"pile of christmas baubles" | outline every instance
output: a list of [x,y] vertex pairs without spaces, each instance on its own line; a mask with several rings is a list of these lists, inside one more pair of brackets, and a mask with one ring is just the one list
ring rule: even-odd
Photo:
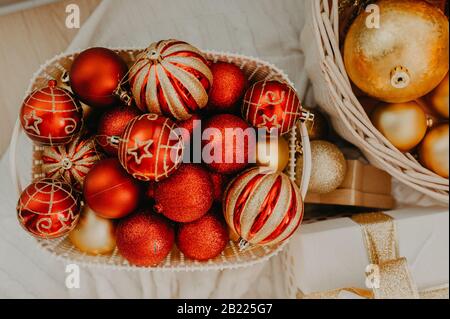
[[298,188],[283,172],[289,160],[289,146],[282,136],[289,132],[301,117],[301,105],[294,89],[285,83],[270,80],[252,83],[240,67],[233,63],[208,61],[198,49],[183,41],[167,40],[153,43],[129,65],[115,52],[105,48],[91,48],[77,55],[69,71],[69,83],[65,87],[53,80],[45,87],[33,91],[24,101],[20,116],[23,129],[32,140],[43,147],[41,162],[43,178],[35,181],[23,191],[17,206],[18,218],[24,229],[33,236],[46,240],[66,236],[79,251],[92,255],[109,254],[116,249],[130,263],[140,266],[157,265],[165,259],[175,246],[188,258],[201,261],[209,260],[222,254],[230,239],[239,240],[241,249],[251,245],[275,245],[289,238],[299,226],[303,215],[303,201]]
[[355,20],[347,33],[343,50],[347,73],[354,84],[361,103],[368,113],[373,124],[386,139],[390,143],[402,152],[414,154],[424,167],[445,178],[449,177],[449,24],[448,18],[440,8],[422,0],[375,0],[371,10],[364,11]]

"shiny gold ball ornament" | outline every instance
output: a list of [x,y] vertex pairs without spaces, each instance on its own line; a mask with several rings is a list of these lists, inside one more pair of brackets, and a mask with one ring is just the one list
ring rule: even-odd
[[419,149],[419,154],[420,160],[423,165],[437,174],[445,178],[449,178],[449,124],[443,124],[436,127],[429,132],[426,136],[421,145]]
[[258,142],[256,146],[256,161],[258,166],[268,167],[270,170],[282,172],[288,164],[289,160],[289,146],[286,140],[282,137],[274,136],[276,137],[269,137]]
[[446,76],[437,88],[428,95],[427,99],[431,108],[440,116],[447,119],[449,118],[449,75],[448,72]]
[[327,120],[325,116],[319,111],[315,109],[313,110],[309,110],[305,109],[305,111],[310,111],[313,115],[314,113],[314,120],[312,121],[306,121],[305,123],[308,133],[309,139],[312,140],[316,140],[325,139],[327,136],[329,132],[329,125]]
[[390,103],[398,103],[414,100],[429,93],[444,79],[449,67],[449,25],[447,17],[437,8],[424,1],[410,0],[382,0],[376,3],[379,13],[379,28],[376,24],[377,11],[364,12],[358,16],[350,28],[345,40],[344,49],[344,61],[347,72],[352,81],[363,91],[371,96]]
[[112,220],[99,217],[92,209],[87,206],[85,206],[83,210],[78,224],[73,231],[70,232],[68,237],[74,246],[81,251],[91,255],[101,255],[110,253],[116,248],[115,224]]
[[[329,193],[335,190],[343,183],[347,169],[347,164],[344,155],[337,146],[329,142],[321,140],[311,142],[312,167],[310,180],[308,188],[308,191],[313,193],[324,194]],[[297,185],[300,185],[303,172],[303,157],[301,156],[297,159],[296,170],[296,179]]]
[[411,101],[411,102],[391,104],[383,104],[379,106],[372,112],[371,119],[374,126],[398,149],[403,152],[407,152],[411,150],[421,142],[427,131],[427,116],[423,110],[417,102]]

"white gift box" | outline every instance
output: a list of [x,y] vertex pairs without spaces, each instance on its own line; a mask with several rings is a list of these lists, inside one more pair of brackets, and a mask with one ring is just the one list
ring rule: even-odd
[[[362,289],[367,289],[365,272],[369,262],[369,256],[365,245],[361,226],[349,218],[337,218],[303,225],[298,233],[292,240],[291,250],[294,258],[295,278],[297,288],[305,295],[350,287]],[[386,214],[394,218],[396,229],[399,252],[400,256],[406,258],[412,278],[418,289],[423,290],[447,285],[449,281],[449,208],[408,208],[386,212]]]

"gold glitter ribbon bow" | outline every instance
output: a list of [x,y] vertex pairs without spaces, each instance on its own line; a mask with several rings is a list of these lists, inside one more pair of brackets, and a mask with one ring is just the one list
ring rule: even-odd
[[368,253],[370,274],[366,274],[368,282],[372,286],[372,290],[367,289],[349,288],[345,288],[305,295],[300,292],[297,297],[303,299],[337,299],[344,293],[350,296],[369,299],[422,299],[448,298],[449,294],[448,286],[441,287],[419,292],[410,274],[406,258],[400,257],[399,252],[396,230],[396,226],[393,218],[385,213],[368,213],[353,216],[352,220],[361,226],[364,242]]

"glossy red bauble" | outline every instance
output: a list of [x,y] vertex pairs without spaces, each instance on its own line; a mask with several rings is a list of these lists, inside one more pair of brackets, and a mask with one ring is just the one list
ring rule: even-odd
[[137,179],[145,181],[160,181],[176,171],[183,158],[183,142],[176,125],[173,121],[165,117],[154,114],[144,114],[144,115],[134,118],[127,126],[120,140],[118,154],[120,162],[127,172]]
[[85,177],[92,167],[103,157],[102,153],[98,151],[94,138],[90,138],[78,136],[78,137],[68,144],[62,146],[44,147],[43,153],[41,158],[42,162],[42,170],[46,177],[49,178],[62,180],[73,186],[78,191],[82,190]]
[[201,261],[205,261],[217,257],[226,247],[229,241],[229,234],[225,223],[216,215],[212,213],[208,213],[208,214],[193,222],[181,225],[177,231],[176,242],[179,249],[188,258]]
[[21,108],[20,117],[21,125],[28,137],[39,144],[48,145],[62,145],[71,141],[80,131],[83,125],[83,112],[81,106],[67,90],[60,88],[56,86],[56,81],[51,80],[45,88],[35,90],[25,99]]
[[[255,162],[255,150],[256,132],[243,120],[236,116],[228,114],[222,114],[211,117],[207,120],[203,128],[203,139],[202,143],[203,149],[203,160],[206,166],[217,173],[226,174],[233,174],[241,171],[247,167],[250,162]],[[246,137],[244,133],[248,133]]]
[[208,92],[213,82],[212,74],[205,59],[200,51],[186,42],[175,40],[166,40],[153,43],[146,49],[130,70],[129,76],[132,94],[137,105],[142,111],[164,115],[177,120],[185,120],[190,118],[192,114],[205,107],[208,101]]
[[126,64],[118,54],[107,48],[96,47],[85,50],[77,56],[72,64],[69,75],[71,88],[77,97],[86,104],[93,107],[109,107],[119,103],[119,98],[113,93],[117,88],[126,75],[128,69]]
[[74,228],[78,222],[80,210],[80,202],[79,198],[70,185],[61,181],[50,179],[43,179],[29,185],[22,193],[17,204],[17,213],[18,219],[22,227],[30,234],[38,238],[49,239],[64,236]]
[[97,143],[101,146],[103,150],[112,156],[118,156],[118,147],[120,139],[126,127],[130,121],[142,113],[137,108],[130,106],[119,106],[105,111],[99,120],[96,138]]
[[279,135],[283,135],[289,132],[296,124],[302,115],[302,109],[300,101],[294,89],[285,83],[274,81],[262,81],[256,83],[248,89],[245,95],[242,110],[242,115],[244,119],[253,126],[257,128],[264,128],[269,134],[272,130],[277,129]]
[[175,236],[173,228],[164,218],[152,214],[148,211],[141,211],[126,218],[120,222],[117,228],[117,233],[116,243],[120,254],[131,263],[138,266],[155,266],[164,260],[171,250],[173,246]]
[[208,171],[201,166],[196,164],[183,164],[175,173],[168,178],[160,182],[155,184],[153,194],[155,202],[155,211],[164,215],[173,221],[186,223],[198,219],[207,213],[213,204],[213,186]]
[[239,109],[241,100],[246,90],[248,83],[247,78],[241,69],[237,66],[235,64],[223,62],[212,63],[211,67],[212,75],[213,73],[214,82],[209,94],[208,111],[214,113],[236,113]]
[[139,204],[141,191],[138,182],[129,175],[122,167],[117,159],[110,159],[101,160],[94,166],[85,178],[83,191],[85,199],[88,205],[95,213],[101,217],[111,219],[121,218],[131,213],[136,210]]

